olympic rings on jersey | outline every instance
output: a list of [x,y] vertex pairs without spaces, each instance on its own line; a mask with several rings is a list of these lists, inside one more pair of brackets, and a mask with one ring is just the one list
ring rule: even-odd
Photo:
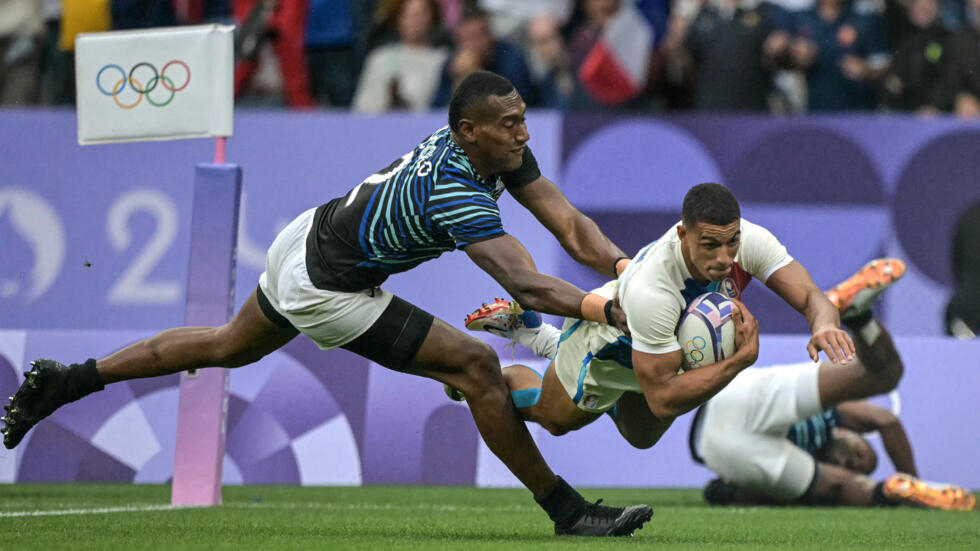
[[[134,65],[128,73],[120,66],[116,64],[107,64],[101,68],[96,77],[96,84],[98,89],[102,94],[112,97],[117,106],[124,109],[131,109],[137,106],[145,96],[148,103],[156,107],[162,107],[169,104],[177,93],[183,90],[189,85],[191,78],[191,71],[188,65],[182,60],[171,60],[158,71],[154,65],[148,62],[140,62]],[[111,91],[106,90],[102,84],[101,78],[106,71],[114,69],[119,72],[120,78],[113,86]],[[179,86],[165,73],[174,65],[184,68],[186,75],[184,82]],[[119,99],[119,95],[126,89],[128,84],[137,94],[137,100],[130,104],[125,104]],[[159,101],[150,97],[150,93],[159,85],[165,90],[171,93],[166,100]],[[135,76],[136,71],[141,68],[146,68],[154,73],[146,82],[145,88]]]

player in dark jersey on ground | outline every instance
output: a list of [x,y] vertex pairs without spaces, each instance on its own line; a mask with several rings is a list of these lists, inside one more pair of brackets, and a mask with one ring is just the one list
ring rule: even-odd
[[506,188],[554,234],[571,257],[607,276],[614,276],[626,256],[602,234],[595,223],[574,208],[554,184],[541,175],[529,146],[524,102],[508,80],[489,72],[474,72],[459,85],[449,106],[449,127],[436,132],[413,150],[343,196],[300,215],[279,234],[270,248],[258,287],[231,321],[220,327],[175,328],[129,346],[105,358],[64,366],[52,360],[37,360],[8,406],[3,431],[5,447],[13,449],[34,425],[62,405],[102,389],[105,384],[208,367],[236,367],[253,363],[303,333],[323,348],[343,347],[389,368],[434,379],[466,392],[473,418],[486,444],[530,491],[554,522],[556,534],[628,536],[652,517],[652,509],[645,505],[621,508],[590,504],[549,469],[514,406],[494,352],[485,344],[378,287],[387,277],[455,249],[463,250],[522,304],[541,312],[625,325],[625,316],[612,302],[553,277],[538,273],[527,249],[503,230],[496,200]]

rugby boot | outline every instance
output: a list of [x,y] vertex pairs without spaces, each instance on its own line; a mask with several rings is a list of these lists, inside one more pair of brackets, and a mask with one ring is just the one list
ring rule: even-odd
[[725,506],[734,504],[736,490],[736,486],[717,478],[708,482],[703,491],[703,497],[708,504],[718,506]]
[[533,330],[540,328],[542,324],[542,319],[539,313],[532,311],[526,311],[515,302],[500,298],[496,298],[490,305],[485,303],[479,308],[467,316],[464,323],[466,328],[472,331],[485,331],[509,340],[514,340],[517,332],[524,329]]
[[839,311],[841,320],[849,319],[860,315],[869,310],[879,295],[903,276],[906,271],[906,265],[902,260],[894,258],[879,258],[871,261],[850,277],[830,290],[826,292],[826,296]]
[[[516,336],[519,331],[526,330],[535,331],[539,330],[542,324],[542,318],[537,312],[525,311],[515,302],[500,298],[495,298],[494,303],[484,304],[465,318],[464,324],[466,328],[472,331],[485,331],[512,341],[512,344],[516,342]],[[465,397],[462,392],[449,385],[444,385],[444,391],[449,398],[455,401],[464,401]]]
[[975,509],[977,502],[975,496],[958,486],[947,484],[941,484],[926,482],[907,474],[897,473],[885,480],[882,487],[884,495],[894,501],[921,507],[945,510],[966,511]]
[[576,519],[561,524],[555,523],[555,534],[560,535],[583,536],[632,536],[634,531],[642,528],[644,524],[652,518],[653,510],[649,505],[635,505],[623,508],[601,505],[601,499],[593,503],[586,504],[584,513]]
[[5,407],[6,415],[0,419],[6,424],[2,430],[4,446],[10,450],[18,445],[30,429],[61,406],[79,399],[104,387],[95,367],[95,359],[89,360],[83,364],[74,364],[67,366],[49,359],[40,359],[30,363],[32,369],[24,374],[26,379]]

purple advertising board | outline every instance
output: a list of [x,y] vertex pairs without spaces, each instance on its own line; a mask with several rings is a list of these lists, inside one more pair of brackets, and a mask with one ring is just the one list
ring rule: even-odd
[[[894,255],[908,260],[909,275],[882,298],[882,315],[906,357],[907,371],[897,396],[924,476],[980,487],[980,474],[972,463],[980,442],[950,436],[977,425],[979,414],[966,408],[977,385],[977,343],[942,338],[942,312],[951,290],[949,242],[956,215],[980,196],[980,132],[971,123],[948,119],[925,121],[893,117],[786,119],[565,117],[540,111],[529,115],[532,147],[542,169],[629,254],[661,234],[679,219],[681,198],[691,184],[720,180],[736,192],[746,218],[768,227],[809,270],[820,287],[829,287],[875,256]],[[162,329],[183,324],[194,164],[211,157],[207,140],[80,148],[75,142],[74,115],[69,112],[0,111],[0,254],[0,395],[12,393],[25,360],[44,356],[74,362],[105,354]],[[480,441],[465,406],[447,401],[437,383],[388,371],[344,351],[322,351],[301,337],[256,365],[232,371],[224,476],[227,483],[367,484],[379,483],[517,484]],[[361,117],[337,113],[275,113],[239,113],[227,157],[244,168],[235,295],[239,303],[251,293],[263,268],[265,249],[292,216],[342,193],[399,156],[445,122],[444,114]],[[113,385],[95,398],[70,405],[37,428],[15,452],[0,451],[0,481],[112,480],[162,483],[172,477],[178,379],[167,377]],[[695,486],[711,475],[687,458],[685,417],[651,450],[630,449],[606,420],[559,439],[532,429],[554,469],[578,485]],[[385,287],[459,327],[466,313],[503,290],[464,255],[456,252],[389,279]],[[802,319],[756,283],[746,297],[764,332],[760,365],[804,361]],[[530,214],[506,196],[500,200],[505,228],[527,246],[539,269],[589,289],[603,280],[572,262]],[[542,369],[541,362],[488,335],[505,365],[514,360]],[[941,443],[956,441],[955,454]]]

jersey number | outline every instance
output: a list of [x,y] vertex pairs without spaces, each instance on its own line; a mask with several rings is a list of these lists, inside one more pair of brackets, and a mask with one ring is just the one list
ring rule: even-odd
[[392,175],[409,163],[414,153],[410,152],[393,162],[387,167],[376,173],[368,177],[351,191],[344,206],[350,206],[354,201],[361,187],[366,184],[373,185],[381,184],[385,181]]

